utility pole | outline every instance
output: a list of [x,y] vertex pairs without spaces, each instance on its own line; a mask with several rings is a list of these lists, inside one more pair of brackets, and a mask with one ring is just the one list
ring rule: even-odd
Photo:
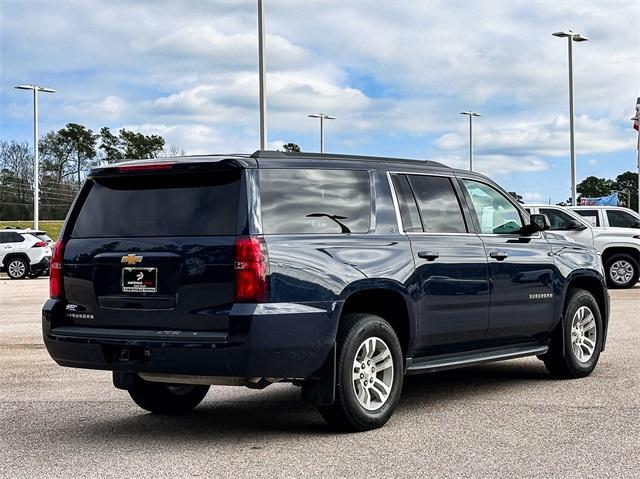
[[473,172],[473,117],[479,117],[483,115],[477,112],[469,111],[465,111],[460,113],[460,114],[469,116],[469,170]]
[[634,120],[634,129],[636,129],[638,133],[637,146],[637,159],[638,181],[638,211],[640,214],[640,96],[637,100],[636,109],[636,115],[630,119]]
[[263,0],[258,0],[258,36],[259,70],[259,91],[260,113],[260,149],[265,150],[267,146],[267,128],[266,93],[266,70],[265,47],[265,38],[264,11]]
[[337,118],[323,113],[316,113],[314,114],[309,114],[308,117],[313,118],[320,118],[320,153],[324,153],[324,128],[323,124],[324,120],[333,120]]
[[577,33],[570,30],[553,33],[552,35],[558,37],[567,38],[568,42],[568,60],[569,82],[569,106],[570,128],[570,144],[571,166],[572,205],[576,206],[577,195],[576,172],[575,141],[574,112],[573,72],[572,47],[573,42],[581,42],[588,41],[588,38],[578,33]]
[[15,87],[16,89],[33,91],[33,130],[34,152],[34,180],[33,203],[33,229],[35,230],[39,229],[39,154],[38,139],[39,135],[38,130],[38,92],[55,93],[57,90],[36,85],[20,85]]

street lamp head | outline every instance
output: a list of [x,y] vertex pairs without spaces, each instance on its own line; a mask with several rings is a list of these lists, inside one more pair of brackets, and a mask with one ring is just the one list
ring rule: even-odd
[[553,33],[552,35],[557,37],[566,38],[571,38],[573,41],[578,42],[588,41],[588,38],[580,33],[574,32],[572,30],[568,30],[566,31],[562,31]]
[[463,115],[473,116],[478,117],[483,115],[481,114],[476,112],[470,111],[459,112]]
[[308,117],[313,118],[319,118],[331,120],[336,119],[336,117],[324,114],[325,113],[317,113],[313,114],[309,114]]
[[36,90],[39,92],[55,93],[57,91],[56,90],[46,87],[41,87],[37,85],[19,85],[14,87],[16,88],[14,89],[27,90]]

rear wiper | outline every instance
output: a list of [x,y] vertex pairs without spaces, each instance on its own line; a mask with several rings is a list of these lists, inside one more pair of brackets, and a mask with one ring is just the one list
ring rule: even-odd
[[341,230],[341,233],[351,233],[351,230],[344,224],[340,220],[348,219],[347,217],[338,215],[332,215],[325,213],[311,213],[306,215],[306,217],[326,217],[330,219],[340,226]]

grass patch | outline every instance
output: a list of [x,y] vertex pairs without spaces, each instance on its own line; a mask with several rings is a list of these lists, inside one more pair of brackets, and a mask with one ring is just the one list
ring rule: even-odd
[[[39,229],[45,231],[53,240],[57,240],[64,222],[63,220],[56,220],[54,221],[47,220],[43,221],[39,221]],[[31,228],[33,223],[30,221],[0,221],[0,229],[3,229],[8,226],[20,228]]]

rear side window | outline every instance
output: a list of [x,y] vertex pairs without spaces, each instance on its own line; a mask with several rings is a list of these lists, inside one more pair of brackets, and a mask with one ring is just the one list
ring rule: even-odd
[[613,227],[630,228],[640,228],[640,219],[639,219],[627,212],[619,210],[606,210],[609,226]]
[[364,233],[369,231],[371,218],[371,191],[368,171],[301,169],[260,169],[260,188],[263,228],[265,234],[323,234]]
[[392,178],[395,191],[398,202],[404,231],[407,232],[422,232],[423,230],[420,218],[413,193],[409,184],[408,180],[405,175],[393,175]]
[[188,174],[168,175],[128,176],[91,180],[91,187],[81,207],[71,233],[72,238],[109,237],[199,236],[236,235],[241,171],[194,175]]
[[575,212],[586,219],[592,226],[598,227],[600,226],[599,215],[597,210],[576,209]]
[[450,179],[446,177],[415,175],[408,175],[409,180],[417,201],[424,231],[430,233],[466,233],[467,229],[461,207]]

